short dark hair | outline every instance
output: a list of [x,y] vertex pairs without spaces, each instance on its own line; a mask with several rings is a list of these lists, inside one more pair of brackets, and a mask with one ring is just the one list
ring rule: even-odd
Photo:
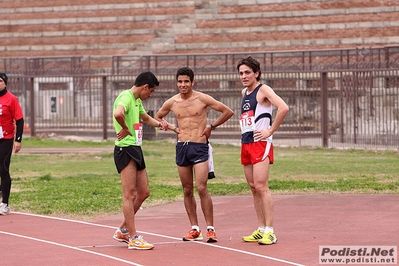
[[4,81],[5,85],[7,85],[8,79],[7,75],[5,74],[7,73],[0,72],[0,78]]
[[144,72],[138,75],[135,80],[134,85],[135,86],[139,87],[140,86],[144,86],[142,85],[148,84],[149,88],[153,88],[154,87],[159,86],[159,82],[155,75],[152,72],[148,71],[149,72]]
[[259,81],[261,77],[261,73],[260,64],[257,60],[250,56],[247,56],[247,57],[240,59],[237,64],[237,70],[238,72],[241,65],[245,65],[252,69],[254,73],[259,72],[259,74],[257,78],[256,77],[257,81]]
[[178,78],[178,76],[183,75],[185,75],[189,76],[191,83],[194,79],[194,73],[192,69],[188,67],[182,67],[178,69],[176,75],[176,81]]

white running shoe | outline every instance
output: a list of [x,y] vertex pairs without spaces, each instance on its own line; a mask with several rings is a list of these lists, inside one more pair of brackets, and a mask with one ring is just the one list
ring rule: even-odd
[[10,206],[9,208],[8,204],[4,203],[1,203],[0,206],[0,215],[6,215],[10,214]]

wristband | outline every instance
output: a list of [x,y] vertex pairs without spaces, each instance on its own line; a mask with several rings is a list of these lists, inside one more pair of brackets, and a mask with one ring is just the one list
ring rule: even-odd
[[211,125],[211,130],[215,130],[217,128],[211,124],[210,127]]

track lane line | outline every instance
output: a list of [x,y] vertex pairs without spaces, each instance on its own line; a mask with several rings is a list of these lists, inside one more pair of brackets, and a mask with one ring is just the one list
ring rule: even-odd
[[78,251],[84,252],[95,255],[108,258],[114,260],[128,264],[138,266],[143,266],[140,264],[136,263],[111,256],[96,252],[76,247],[63,244],[55,242],[31,237],[12,233],[1,231],[0,230],[0,234],[3,234],[11,236],[18,237],[35,241],[58,246]]
[[[273,257],[259,254],[238,249],[231,248],[223,246],[197,241],[192,241],[192,243],[206,245],[226,250],[244,254],[257,257],[263,258],[291,265],[299,266],[303,266],[305,265]],[[63,218],[49,216],[34,214],[18,212],[12,212],[15,214],[31,216],[43,218],[56,220],[82,224],[100,227],[107,228],[116,229],[118,227],[105,225],[97,224],[89,222],[74,220]],[[154,236],[180,241],[182,238],[178,238],[159,234],[148,232],[138,230],[137,232]],[[133,265],[139,265],[138,263]],[[105,256],[107,255],[102,254]],[[97,253],[100,254],[102,253]]]

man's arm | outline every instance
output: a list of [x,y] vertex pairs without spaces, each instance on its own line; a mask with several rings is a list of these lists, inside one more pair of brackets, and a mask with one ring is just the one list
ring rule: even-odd
[[220,116],[216,120],[212,122],[210,126],[206,126],[201,134],[201,136],[205,135],[208,138],[210,138],[212,130],[226,122],[226,121],[234,115],[234,112],[226,105],[221,102],[216,100],[212,97],[208,95],[204,94],[202,94],[202,98],[205,104],[214,110],[220,112]]
[[14,152],[17,153],[21,150],[21,144],[23,133],[24,123],[24,119],[22,118],[16,121],[16,131],[14,145]]
[[268,137],[274,133],[279,127],[283,121],[289,110],[289,108],[287,104],[282,100],[282,98],[275,93],[274,90],[267,86],[264,86],[260,91],[263,97],[267,98],[270,102],[277,110],[277,112],[274,120],[271,127],[269,128],[270,134]]
[[153,127],[160,127],[161,129],[166,131],[168,128],[168,123],[165,121],[159,121],[155,119],[146,113],[145,113],[141,115],[140,114],[140,119],[146,124]]
[[211,123],[211,127],[212,126],[215,128],[223,124],[224,123],[234,115],[234,111],[232,110],[226,105],[221,102],[216,100],[212,97],[208,95],[206,95],[205,98],[209,107],[221,113],[218,119]]
[[171,106],[172,100],[170,99],[166,101],[165,101],[161,108],[158,111],[155,115],[154,118],[158,121],[162,121],[167,123],[167,129],[173,130],[176,133],[178,133],[178,127],[171,124],[165,120],[164,119],[169,113],[171,110]]
[[118,133],[117,131],[117,139],[120,140],[127,136],[128,135],[132,135],[132,134],[129,130],[128,126],[126,125],[125,118],[125,110],[123,106],[122,105],[118,105],[114,113],[114,117],[117,122],[122,128]]
[[128,128],[125,122],[125,110],[123,106],[122,105],[118,105],[114,113],[114,117],[118,123],[122,128],[123,129],[128,129]]

